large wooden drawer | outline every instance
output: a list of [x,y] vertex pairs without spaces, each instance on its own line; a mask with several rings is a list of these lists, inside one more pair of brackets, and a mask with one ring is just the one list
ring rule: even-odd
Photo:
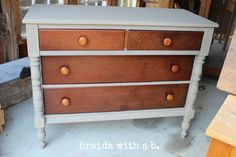
[[45,110],[46,114],[60,114],[71,113],[94,112],[122,111],[129,110],[154,109],[163,108],[169,108],[184,107],[188,86],[189,85],[163,85],[141,86],[127,86],[105,87],[67,88],[55,89],[44,89]]
[[200,50],[203,36],[203,32],[195,32],[175,31],[142,31],[130,30],[132,31],[128,31],[128,42],[127,49],[130,50]]
[[50,56],[52,57],[42,57],[42,61],[43,83],[46,84],[78,83],[85,83],[126,82],[142,82],[151,81],[184,80],[189,80],[191,75],[192,68],[194,56],[90,56],[56,57]]
[[124,48],[124,30],[62,30],[64,29],[58,30],[43,29],[39,30],[39,44],[40,50],[123,50]]

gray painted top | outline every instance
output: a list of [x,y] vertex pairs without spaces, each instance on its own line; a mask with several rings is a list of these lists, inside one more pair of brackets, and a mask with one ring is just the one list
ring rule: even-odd
[[91,25],[95,24],[108,25],[131,26],[129,25],[138,26],[174,26],[200,27],[218,27],[218,24],[185,10],[181,9],[172,9],[150,8],[137,8],[105,7],[89,6],[67,5],[33,5],[28,12],[24,18],[22,23],[41,24],[87,24]]

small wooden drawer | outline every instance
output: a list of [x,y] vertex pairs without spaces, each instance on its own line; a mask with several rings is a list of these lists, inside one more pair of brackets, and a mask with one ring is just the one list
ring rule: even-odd
[[189,80],[191,75],[192,68],[194,56],[90,56],[56,57],[50,56],[52,57],[42,57],[42,61],[43,83],[46,84],[86,83],[94,83],[117,82],[143,82],[150,81],[185,80]]
[[133,31],[128,31],[128,40],[127,49],[130,50],[200,50],[203,36],[203,32],[193,32],[173,31],[141,31],[131,30]]
[[115,111],[136,110],[149,109],[170,108],[183,107],[185,103],[186,94],[187,94],[188,85],[185,84],[181,85],[164,85],[142,86],[128,86],[106,87],[97,87],[75,88],[47,89],[44,89],[45,109],[46,114],[62,114],[71,113],[94,112],[104,112]]
[[54,30],[46,29],[42,29],[40,30],[39,31],[39,44],[40,50],[123,50],[124,48],[124,30],[61,30],[63,29],[58,30],[52,29]]

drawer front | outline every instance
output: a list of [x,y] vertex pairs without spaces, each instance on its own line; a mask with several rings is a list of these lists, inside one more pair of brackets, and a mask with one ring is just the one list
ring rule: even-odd
[[128,31],[128,44],[127,49],[130,50],[200,50],[203,36],[203,32],[195,32],[165,31]]
[[49,30],[41,29],[43,30],[39,30],[39,44],[40,50],[123,50],[124,48],[124,38],[125,34],[123,30]]
[[153,81],[176,80],[189,80],[191,75],[192,68],[194,56],[96,56],[92,56],[68,57],[62,56],[64,57],[42,57],[42,61],[43,81],[44,84],[79,83],[95,83],[118,82],[138,82]]
[[109,87],[96,87],[78,88],[44,89],[45,109],[46,114],[61,114],[72,113],[95,112],[123,111],[130,110],[153,109],[166,108],[183,107],[185,103],[188,85],[157,85],[153,86],[131,86]]

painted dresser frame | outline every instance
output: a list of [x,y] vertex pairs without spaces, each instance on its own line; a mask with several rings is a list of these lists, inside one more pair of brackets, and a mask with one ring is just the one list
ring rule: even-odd
[[[26,25],[28,50],[31,68],[31,73],[33,93],[33,100],[35,116],[35,127],[37,131],[37,136],[40,142],[41,147],[45,147],[45,125],[47,124],[80,122],[99,121],[112,120],[135,119],[141,118],[168,117],[183,116],[181,137],[185,137],[190,126],[190,122],[194,117],[195,112],[193,107],[198,91],[198,83],[200,79],[202,71],[202,67],[205,57],[208,55],[214,30],[214,28],[219,26],[215,23],[184,10],[180,10],[176,11],[164,9],[147,9],[140,18],[134,17],[133,21],[131,16],[122,17],[118,13],[121,12],[128,13],[133,11],[136,12],[143,9],[111,8],[110,7],[100,8],[77,6],[56,6],[34,5],[26,16],[23,21]],[[190,81],[167,81],[151,82],[111,83],[89,84],[73,84],[51,85],[42,85],[41,64],[41,56],[85,56],[95,55],[122,55],[120,56],[130,55],[195,55],[194,64]],[[185,107],[181,108],[161,109],[140,110],[111,112],[88,113],[70,114],[64,114],[44,115],[44,108],[43,89],[50,88],[88,87],[115,86],[149,85],[160,85],[163,84],[189,84]],[[200,51],[150,50],[145,51],[141,50],[129,50],[125,49],[122,51],[89,51],[85,50],[73,51],[39,51],[38,29],[42,29],[44,28],[50,29],[52,28],[57,29],[61,28],[66,29],[107,29],[138,30],[162,30],[185,31],[200,31],[204,32],[202,43]],[[95,17],[90,19],[90,20],[75,16],[84,12],[88,14],[90,10],[93,13],[102,8],[109,18],[109,11],[115,11],[119,20],[104,20],[101,15],[101,19],[94,14]],[[167,12],[166,16],[162,17],[161,18],[163,12]],[[63,15],[63,11],[67,11],[67,15]],[[160,13],[161,16],[157,14],[153,14],[153,12]],[[178,13],[177,17],[173,14],[174,12]],[[71,12],[70,17],[68,16],[68,12]],[[186,19],[185,15],[190,16]],[[111,19],[115,19],[115,17],[110,17]],[[150,16],[150,20],[146,18]],[[59,16],[56,14],[60,12]]]

